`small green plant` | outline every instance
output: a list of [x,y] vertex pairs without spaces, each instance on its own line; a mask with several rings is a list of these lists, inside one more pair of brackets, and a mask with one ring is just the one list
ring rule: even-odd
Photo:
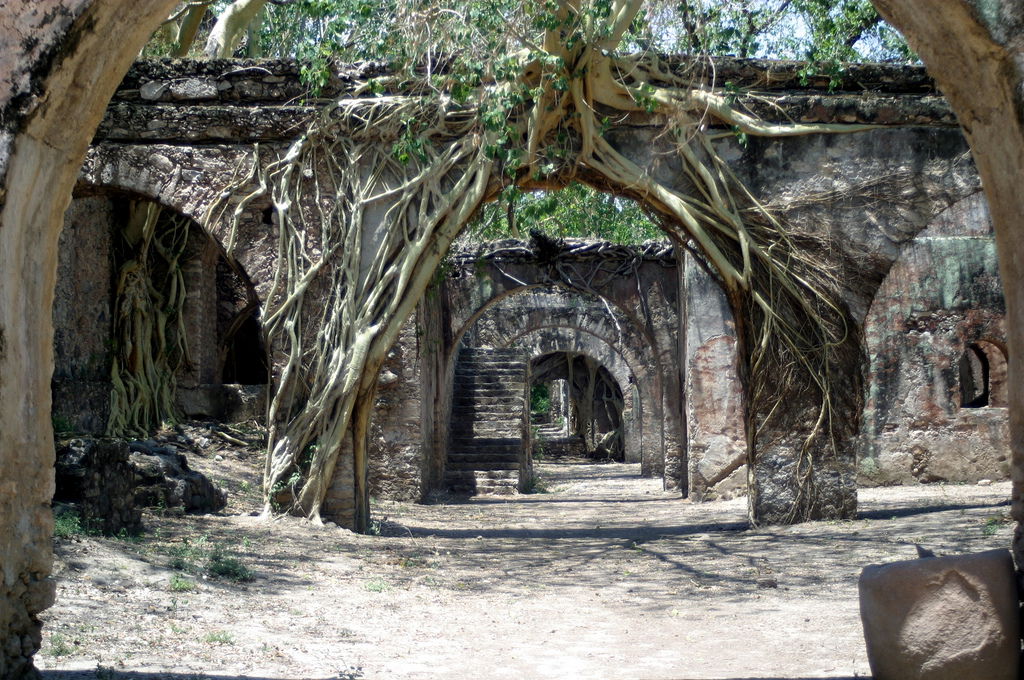
[[227,552],[222,546],[210,544],[206,535],[192,541],[184,539],[181,545],[172,549],[169,567],[174,570],[194,575],[204,573],[210,576],[238,582],[246,582],[254,579],[254,573],[238,559]]
[[213,550],[209,558],[206,569],[209,575],[219,577],[238,582],[245,582],[252,581],[254,578],[252,571],[244,565],[236,558],[225,554],[220,548]]
[[170,579],[169,588],[172,592],[190,592],[196,590],[196,584],[192,581],[179,574],[173,574]]
[[172,547],[169,567],[174,570],[190,573],[195,573],[199,571],[199,562],[203,560],[207,553],[207,537],[203,536],[191,542],[188,538],[183,539],[182,544],[173,548]]
[[59,657],[71,655],[74,651],[73,646],[69,644],[65,636],[59,633],[54,633],[50,638],[49,646],[47,651],[50,656]]
[[384,530],[388,521],[386,516],[382,517],[371,517],[366,534],[372,536],[384,536]]
[[52,417],[52,423],[54,432],[58,434],[67,434],[75,431],[74,425],[68,417],[55,414]]
[[127,528],[122,527],[117,533],[114,538],[120,541],[135,544],[141,544],[143,541],[143,536],[139,533],[135,533],[129,532]]
[[374,578],[367,582],[365,585],[366,590],[370,592],[379,593],[389,590],[391,586],[387,581],[382,578]]
[[986,520],[982,530],[984,536],[989,537],[995,535],[1002,526],[1009,523],[1012,520],[1005,514],[989,516]]
[[538,475],[532,475],[527,481],[522,490],[522,493],[527,494],[540,494],[549,493],[550,490],[545,481]]
[[80,517],[76,511],[68,509],[64,509],[57,512],[54,519],[54,530],[53,534],[56,538],[67,539],[81,536],[86,533]]
[[234,639],[231,633],[224,631],[212,631],[204,636],[203,641],[210,644],[234,644]]

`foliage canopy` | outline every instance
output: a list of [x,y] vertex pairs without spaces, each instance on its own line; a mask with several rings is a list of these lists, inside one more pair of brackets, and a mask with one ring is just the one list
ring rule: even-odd
[[[183,3],[147,48],[147,56],[196,54],[231,10],[246,6],[253,18],[233,27],[233,56],[295,57],[303,61],[303,76],[314,91],[326,81],[330,59],[348,62],[371,60],[387,63],[393,71],[420,78],[457,98],[470,96],[485,81],[508,81],[518,77],[522,51],[537,48],[532,37],[558,24],[559,2],[548,0],[189,0]],[[646,2],[623,32],[619,47],[621,51],[806,60],[805,75],[840,75],[845,61],[906,61],[916,59],[899,34],[879,17],[869,0],[653,0]],[[504,192],[498,204],[489,204],[468,228],[469,239],[519,237],[532,228],[553,235],[602,238],[623,243],[637,243],[661,235],[639,208],[575,183],[554,198],[544,190]],[[614,3],[603,0],[591,4],[596,19],[606,19]],[[515,101],[493,102],[498,121]]]

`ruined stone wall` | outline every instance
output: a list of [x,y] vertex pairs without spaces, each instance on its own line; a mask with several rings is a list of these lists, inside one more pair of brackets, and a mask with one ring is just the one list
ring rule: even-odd
[[368,483],[371,496],[406,501],[420,501],[423,496],[423,473],[426,463],[423,443],[424,421],[423,385],[424,369],[423,343],[427,341],[421,328],[417,315],[403,326],[398,339],[388,354],[377,381],[377,392],[374,411],[370,424],[368,455]]
[[53,378],[53,419],[57,431],[101,433],[105,430],[110,406],[113,317],[112,301],[115,275],[111,225],[114,207],[109,198],[97,196],[72,201],[65,216],[65,224],[62,234],[53,313],[55,368]]
[[[977,180],[951,116],[924,76],[915,71],[902,80],[884,69],[864,70],[833,94],[799,92],[798,82],[781,71],[773,75],[773,85],[794,90],[774,96],[798,119],[810,121],[865,121],[904,126],[851,135],[749,140],[745,147],[727,138],[719,142],[721,151],[762,200],[797,223],[833,234],[856,265],[849,273],[849,303],[858,319],[863,317],[875,290],[902,246],[941,209],[977,188]],[[291,104],[297,91],[294,64],[267,61],[252,69],[236,63],[183,63],[175,65],[141,64],[128,76],[106,118],[85,171],[88,181],[133,190],[199,218],[230,176],[251,166],[250,143],[260,142],[263,162],[280,152],[288,140],[288,130],[298,129],[315,107]],[[716,454],[688,471],[683,410],[685,364],[677,300],[665,312],[654,310],[637,325],[658,339],[665,411],[679,414],[678,423],[664,429],[667,478],[681,483],[696,471],[695,490],[743,477],[730,448],[743,439],[736,427],[736,395],[725,386],[692,385],[694,406],[688,414],[704,414],[689,424]],[[685,189],[677,163],[658,134],[660,122],[639,116],[609,131],[609,139],[660,179]],[[273,269],[273,223],[266,206],[254,206],[244,217],[231,253],[250,275],[261,297],[266,294]],[[769,518],[791,501],[793,489],[788,483],[795,443],[784,434],[757,456],[761,472],[753,471],[757,489],[754,514]],[[854,451],[847,443],[839,464],[822,466],[817,483],[835,497],[824,505],[841,514],[852,511]],[[696,353],[698,373],[733,364],[735,350],[724,331],[717,342]],[[451,362],[430,362],[433,387],[432,424],[443,421]],[[443,427],[432,425],[422,437],[429,447],[424,479],[437,479]],[[515,286],[502,274],[470,291],[478,303]],[[344,95],[348,86],[343,73],[329,83],[325,96]],[[214,236],[223,244],[229,237],[225,222],[211,224]],[[699,407],[701,397],[709,405],[722,395],[727,399],[725,411]],[[395,442],[415,439],[398,425]],[[860,92],[863,82],[879,88],[882,94]],[[734,65],[740,78],[757,77]],[[761,112],[769,118],[781,115],[769,107]],[[659,283],[641,281],[641,290]],[[381,447],[391,446],[386,432]],[[462,320],[448,319],[457,328]]]
[[[584,247],[571,241],[561,266],[542,260],[524,244],[510,241],[487,245],[489,256],[479,253],[460,256],[457,274],[448,281],[448,300],[454,341],[448,352],[453,353],[458,342],[494,304],[515,305],[514,299],[535,287],[543,291],[554,285],[583,302],[558,309],[545,305],[520,305],[519,326],[523,333],[554,325],[588,332],[627,355],[644,400],[642,431],[646,433],[642,459],[642,474],[663,477],[667,488],[686,491],[685,434],[682,418],[682,394],[678,335],[679,329],[680,290],[674,254],[663,246],[651,246],[651,250],[623,268],[638,254],[612,253],[597,254],[598,244]],[[573,280],[559,282],[559,267],[588,285],[573,290]],[[493,336],[488,342],[508,342],[514,335],[502,341]],[[584,253],[574,256],[571,249],[579,247]]]
[[[870,357],[868,392],[859,450],[859,476],[862,484],[949,482],[976,482],[983,479],[1005,479],[1009,473],[1008,416],[1005,399],[993,399],[985,407],[969,408],[961,404],[959,363],[970,343],[991,342],[996,353],[1004,353],[1006,344],[1004,303],[990,221],[983,195],[978,193],[958,202],[936,217],[903,251],[879,289],[865,321],[866,346]],[[993,369],[1005,369],[1005,357],[992,356]],[[991,374],[990,383],[997,387],[1002,376]]]

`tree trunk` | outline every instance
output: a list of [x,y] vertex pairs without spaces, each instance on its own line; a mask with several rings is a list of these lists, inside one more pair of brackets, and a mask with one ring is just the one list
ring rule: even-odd
[[1012,514],[1018,525],[1014,547],[1018,564],[1024,564],[1024,541],[1021,537],[1024,520],[1024,424],[1024,374],[1020,365],[1024,342],[1024,239],[1020,239],[1020,220],[1024,212],[1024,191],[1020,190],[1024,172],[1024,88],[1024,6],[1017,0],[987,2],[980,0],[872,0],[880,13],[903,33],[912,47],[916,50],[950,102],[970,144],[990,208],[1006,299],[1009,374],[1011,472],[1014,485]]
[[230,58],[242,35],[252,21],[256,19],[266,4],[267,0],[237,0],[227,7],[218,18],[211,32],[206,44],[204,53],[207,58]]

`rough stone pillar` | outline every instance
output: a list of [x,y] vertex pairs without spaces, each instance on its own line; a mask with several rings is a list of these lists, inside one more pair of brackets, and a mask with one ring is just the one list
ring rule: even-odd
[[56,429],[99,434],[105,432],[110,406],[112,350],[114,273],[112,249],[113,219],[112,203],[107,197],[95,196],[76,199],[67,210],[60,240],[60,254],[53,313],[55,364],[53,379],[53,420]]
[[41,642],[38,614],[52,603],[54,586],[47,578],[51,567],[52,515],[49,506],[54,487],[52,426],[50,420],[50,380],[53,369],[52,344],[52,312],[59,234],[73,185],[89,142],[111,94],[150,33],[174,6],[175,0],[136,3],[125,0],[4,0],[0,5],[0,468],[5,472],[0,480],[0,678],[14,678],[32,675],[31,657]]
[[198,225],[191,225],[188,241],[181,265],[186,292],[183,308],[183,317],[190,364],[180,372],[179,379],[185,387],[195,387],[220,383],[219,348],[217,334],[217,306],[218,302],[216,268],[218,253],[215,243],[201,231]]
[[746,492],[747,478],[747,448],[743,392],[737,373],[736,337],[729,305],[719,286],[694,260],[691,255],[686,254],[683,261],[684,293],[684,311],[685,401],[689,474],[689,496],[695,500],[729,497]]

